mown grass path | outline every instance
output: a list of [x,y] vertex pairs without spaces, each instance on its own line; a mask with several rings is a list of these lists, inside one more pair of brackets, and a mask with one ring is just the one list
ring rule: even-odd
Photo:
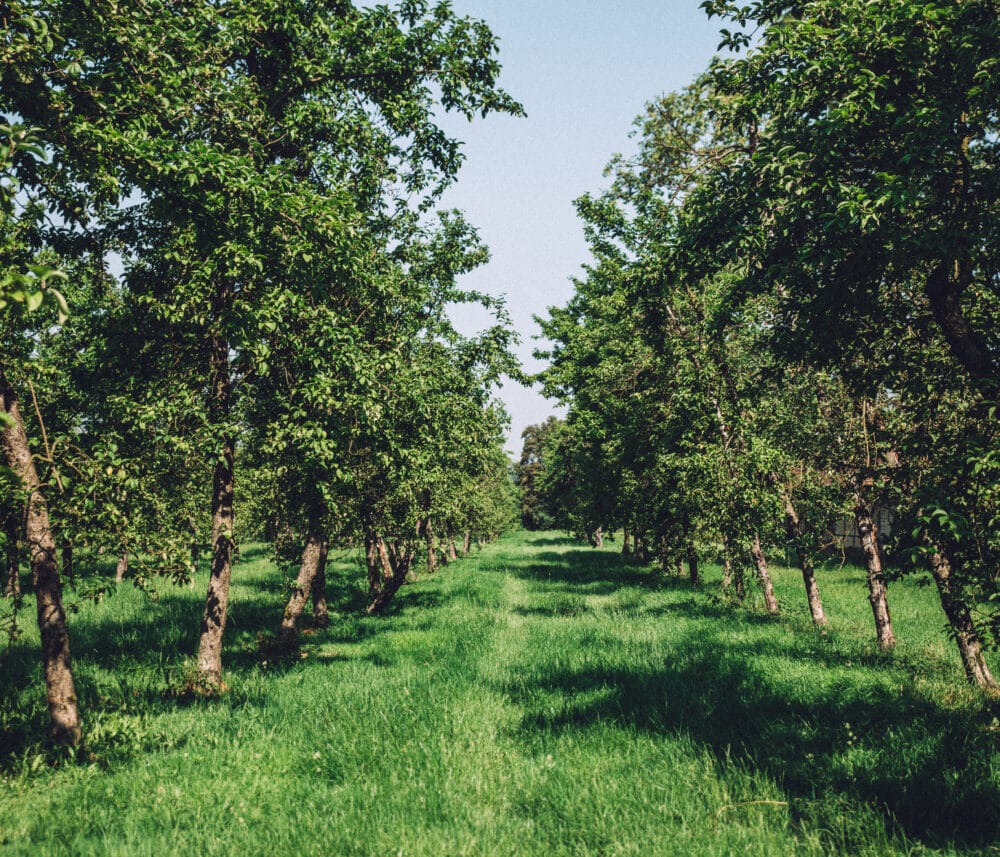
[[900,647],[892,657],[874,654],[861,576],[846,568],[820,576],[833,628],[824,636],[810,628],[796,572],[776,572],[785,615],[776,620],[718,601],[712,568],[702,590],[629,564],[610,548],[600,553],[554,534],[518,534],[403,590],[388,617],[361,618],[361,570],[348,560],[332,576],[331,607],[347,605],[330,629],[306,637],[300,659],[274,664],[255,654],[255,631],[277,626],[285,577],[263,558],[249,558],[238,570],[227,656],[230,690],[221,700],[186,702],[170,695],[195,647],[201,588],[165,591],[155,604],[129,586],[72,617],[73,641],[93,763],[50,767],[35,746],[43,702],[30,634],[17,642],[0,696],[5,774],[0,786],[0,854],[624,855],[996,853],[1000,826],[1000,731],[991,705],[965,688],[929,591],[909,581],[891,591]]

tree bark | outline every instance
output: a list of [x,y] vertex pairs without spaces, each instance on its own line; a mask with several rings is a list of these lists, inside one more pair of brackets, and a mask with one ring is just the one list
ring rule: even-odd
[[385,542],[381,535],[377,537],[377,543],[379,559],[382,567],[383,577],[386,580],[391,579],[394,574],[390,555]]
[[787,491],[782,491],[784,508],[786,531],[789,542],[796,553],[803,578],[809,608],[814,625],[823,627],[828,624],[815,575],[812,557],[805,540],[800,519]]
[[367,572],[369,593],[373,599],[381,592],[384,575],[380,554],[379,538],[373,530],[365,534],[365,560]]
[[115,579],[116,583],[120,583],[124,581],[128,570],[129,562],[129,554],[127,549],[123,548],[116,565],[116,572]]
[[772,615],[779,613],[779,607],[769,572],[768,564],[762,547],[759,533],[754,533],[753,542],[750,550],[757,572],[758,578],[762,588],[766,612]]
[[386,582],[378,596],[374,598],[366,609],[366,615],[374,615],[380,613],[386,609],[398,591],[405,582],[411,566],[414,554],[413,547],[407,547],[402,550],[394,550],[390,555],[393,565],[393,575]]
[[882,651],[888,651],[896,645],[896,639],[892,626],[890,612],[887,599],[887,589],[882,560],[878,542],[878,532],[870,506],[860,493],[855,493],[855,521],[865,556],[869,597],[875,625],[877,646]]
[[461,555],[463,558],[469,555],[471,548],[471,531],[465,530],[463,538],[463,543]]
[[954,634],[968,680],[981,688],[996,689],[998,686],[987,665],[984,657],[982,641],[974,625],[968,605],[962,598],[954,584],[951,563],[945,552],[939,549],[931,558],[931,571],[937,585],[942,606]]
[[448,560],[451,562],[457,561],[458,557],[457,549],[453,532],[450,529],[447,533],[447,552]]
[[[211,568],[201,628],[197,661],[203,681],[213,689],[222,689],[222,651],[232,570],[234,513],[234,440],[227,427],[222,432],[222,445],[213,470],[212,514],[212,547]],[[232,395],[228,344],[217,332],[212,338],[211,350],[212,385],[210,407],[210,420],[215,427],[222,429],[229,416]],[[231,287],[221,289],[216,301],[225,306],[231,298]]]
[[622,555],[628,555],[631,553],[630,538],[630,533],[628,529],[624,527],[623,534]]
[[594,533],[594,547],[598,549],[603,548],[604,543],[604,539],[603,528],[599,526],[596,529]]
[[437,560],[436,541],[433,528],[433,525],[429,517],[421,520],[419,527],[426,541],[427,549],[427,564],[428,572],[432,574],[436,572],[437,568]]
[[996,360],[983,336],[973,329],[961,308],[961,297],[973,280],[969,263],[951,261],[941,263],[931,272],[926,283],[925,290],[934,317],[943,333],[953,355],[975,380],[988,383],[991,393],[996,394],[998,369]]
[[18,510],[15,506],[11,506],[4,515],[4,531],[6,538],[5,595],[9,597],[15,597],[21,594],[20,580],[19,547],[23,512]]
[[313,619],[313,626],[317,628],[327,628],[330,624],[326,590],[326,571],[329,549],[329,538],[324,537],[321,541],[319,565],[311,587]]
[[60,744],[74,746],[80,743],[82,735],[70,655],[69,639],[62,599],[61,583],[57,566],[55,540],[50,527],[47,507],[30,450],[23,420],[15,393],[0,369],[0,405],[11,424],[3,429],[2,438],[6,462],[23,484],[28,493],[26,509],[25,539],[29,554],[41,646],[52,737]]
[[312,585],[319,570],[322,556],[322,537],[310,530],[305,541],[299,573],[283,615],[278,634],[277,643],[279,650],[286,651],[293,649],[297,641],[299,623],[307,600],[312,589]]
[[699,561],[697,552],[693,543],[688,542],[686,546],[686,555],[689,573],[690,582],[693,587],[698,587],[701,583],[699,572]]

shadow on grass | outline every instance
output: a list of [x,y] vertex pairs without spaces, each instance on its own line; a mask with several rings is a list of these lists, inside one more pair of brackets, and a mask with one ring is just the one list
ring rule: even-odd
[[[106,716],[139,713],[151,715],[189,706],[230,706],[264,705],[268,691],[260,681],[252,681],[254,674],[281,675],[291,670],[336,659],[343,660],[343,655],[303,661],[295,651],[276,658],[265,643],[278,629],[288,592],[273,577],[241,579],[236,585],[250,595],[230,600],[222,666],[233,689],[221,695],[203,697],[181,693],[197,650],[203,607],[202,590],[161,589],[156,601],[150,600],[139,614],[123,621],[106,612],[69,618],[76,688],[85,729]],[[438,591],[420,589],[419,584],[404,586],[383,615],[366,618],[367,594],[359,584],[354,567],[333,568],[326,584],[331,623],[327,628],[314,628],[309,606],[303,618],[299,641],[304,651],[330,643],[359,643],[398,631],[426,631],[442,598]],[[14,641],[4,660],[0,694],[0,772],[15,770],[26,752],[48,754],[48,722],[38,648],[32,639]],[[350,655],[351,659],[369,660],[376,666],[392,662],[379,654]],[[50,761],[61,759],[65,755],[56,750]],[[27,607],[21,621],[32,621]]]
[[[662,615],[667,623],[673,618],[693,627],[669,641],[670,654],[660,667],[574,670],[556,662],[498,688],[526,711],[521,727],[524,736],[601,727],[608,723],[659,734],[685,734],[711,751],[723,766],[731,760],[766,773],[786,790],[794,818],[813,829],[827,828],[833,807],[875,807],[908,836],[932,845],[952,842],[975,849],[991,847],[1000,839],[1000,790],[991,760],[1000,748],[990,706],[949,709],[914,689],[910,677],[922,667],[892,656],[845,654],[793,620],[743,612],[692,593],[688,582],[639,570],[617,556],[583,551],[535,555],[533,563],[509,570],[533,582],[541,604],[515,608],[520,615],[559,617],[587,613],[584,596],[612,588],[652,585],[680,596],[667,604],[636,610],[636,616]],[[743,628],[737,635],[717,632],[720,622]],[[821,671],[832,666],[846,668],[826,682]],[[817,677],[811,682],[799,665],[807,664]],[[550,705],[554,694],[562,704]],[[783,675],[783,662],[792,668]]]

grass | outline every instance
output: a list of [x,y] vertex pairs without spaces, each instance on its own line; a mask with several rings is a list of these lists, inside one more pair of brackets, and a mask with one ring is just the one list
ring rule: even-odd
[[719,571],[709,566],[703,590],[625,562],[613,550],[596,551],[550,534],[517,534],[401,591],[388,617],[362,618],[361,569],[349,558],[330,569],[332,628],[306,636],[300,658],[269,664],[256,654],[256,634],[279,623],[286,578],[262,554],[250,551],[236,573],[226,656],[228,693],[219,699],[186,700],[173,695],[194,652],[204,587],[163,590],[157,602],[127,586],[71,616],[72,641],[91,758],[85,763],[56,762],[43,750],[44,699],[32,632],[14,643],[0,688],[0,850],[4,855],[321,854],[326,855],[993,854],[1000,853],[1000,723],[994,705],[964,686],[955,647],[946,639],[933,591],[908,579],[889,590],[900,645],[893,655],[876,654],[861,572],[850,568],[821,570],[820,583],[832,625],[825,635],[812,630],[796,571],[775,569],[784,614],[775,620],[714,598]]

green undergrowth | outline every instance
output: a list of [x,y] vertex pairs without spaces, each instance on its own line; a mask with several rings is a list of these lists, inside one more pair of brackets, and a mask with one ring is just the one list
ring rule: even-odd
[[191,588],[163,588],[156,602],[127,585],[70,616],[79,694],[86,720],[87,754],[83,760],[60,760],[44,748],[44,697],[32,630],[15,642],[5,659],[0,698],[0,853],[34,855],[293,854],[342,855],[997,854],[1000,835],[1000,724],[993,704],[966,687],[931,590],[908,578],[889,590],[900,646],[891,656],[876,653],[862,576],[856,569],[830,567],[819,576],[832,627],[823,635],[811,628],[797,572],[775,570],[784,615],[774,620],[716,597],[719,572],[710,566],[702,590],[623,560],[612,545],[599,552],[552,533],[521,533],[402,589],[387,617],[363,618],[362,573],[353,557],[342,557],[330,570],[332,627],[306,634],[297,656],[274,662],[260,654],[259,633],[278,626],[288,576],[252,549],[236,571],[226,654],[228,691],[214,700],[181,695],[196,645],[204,581]]

